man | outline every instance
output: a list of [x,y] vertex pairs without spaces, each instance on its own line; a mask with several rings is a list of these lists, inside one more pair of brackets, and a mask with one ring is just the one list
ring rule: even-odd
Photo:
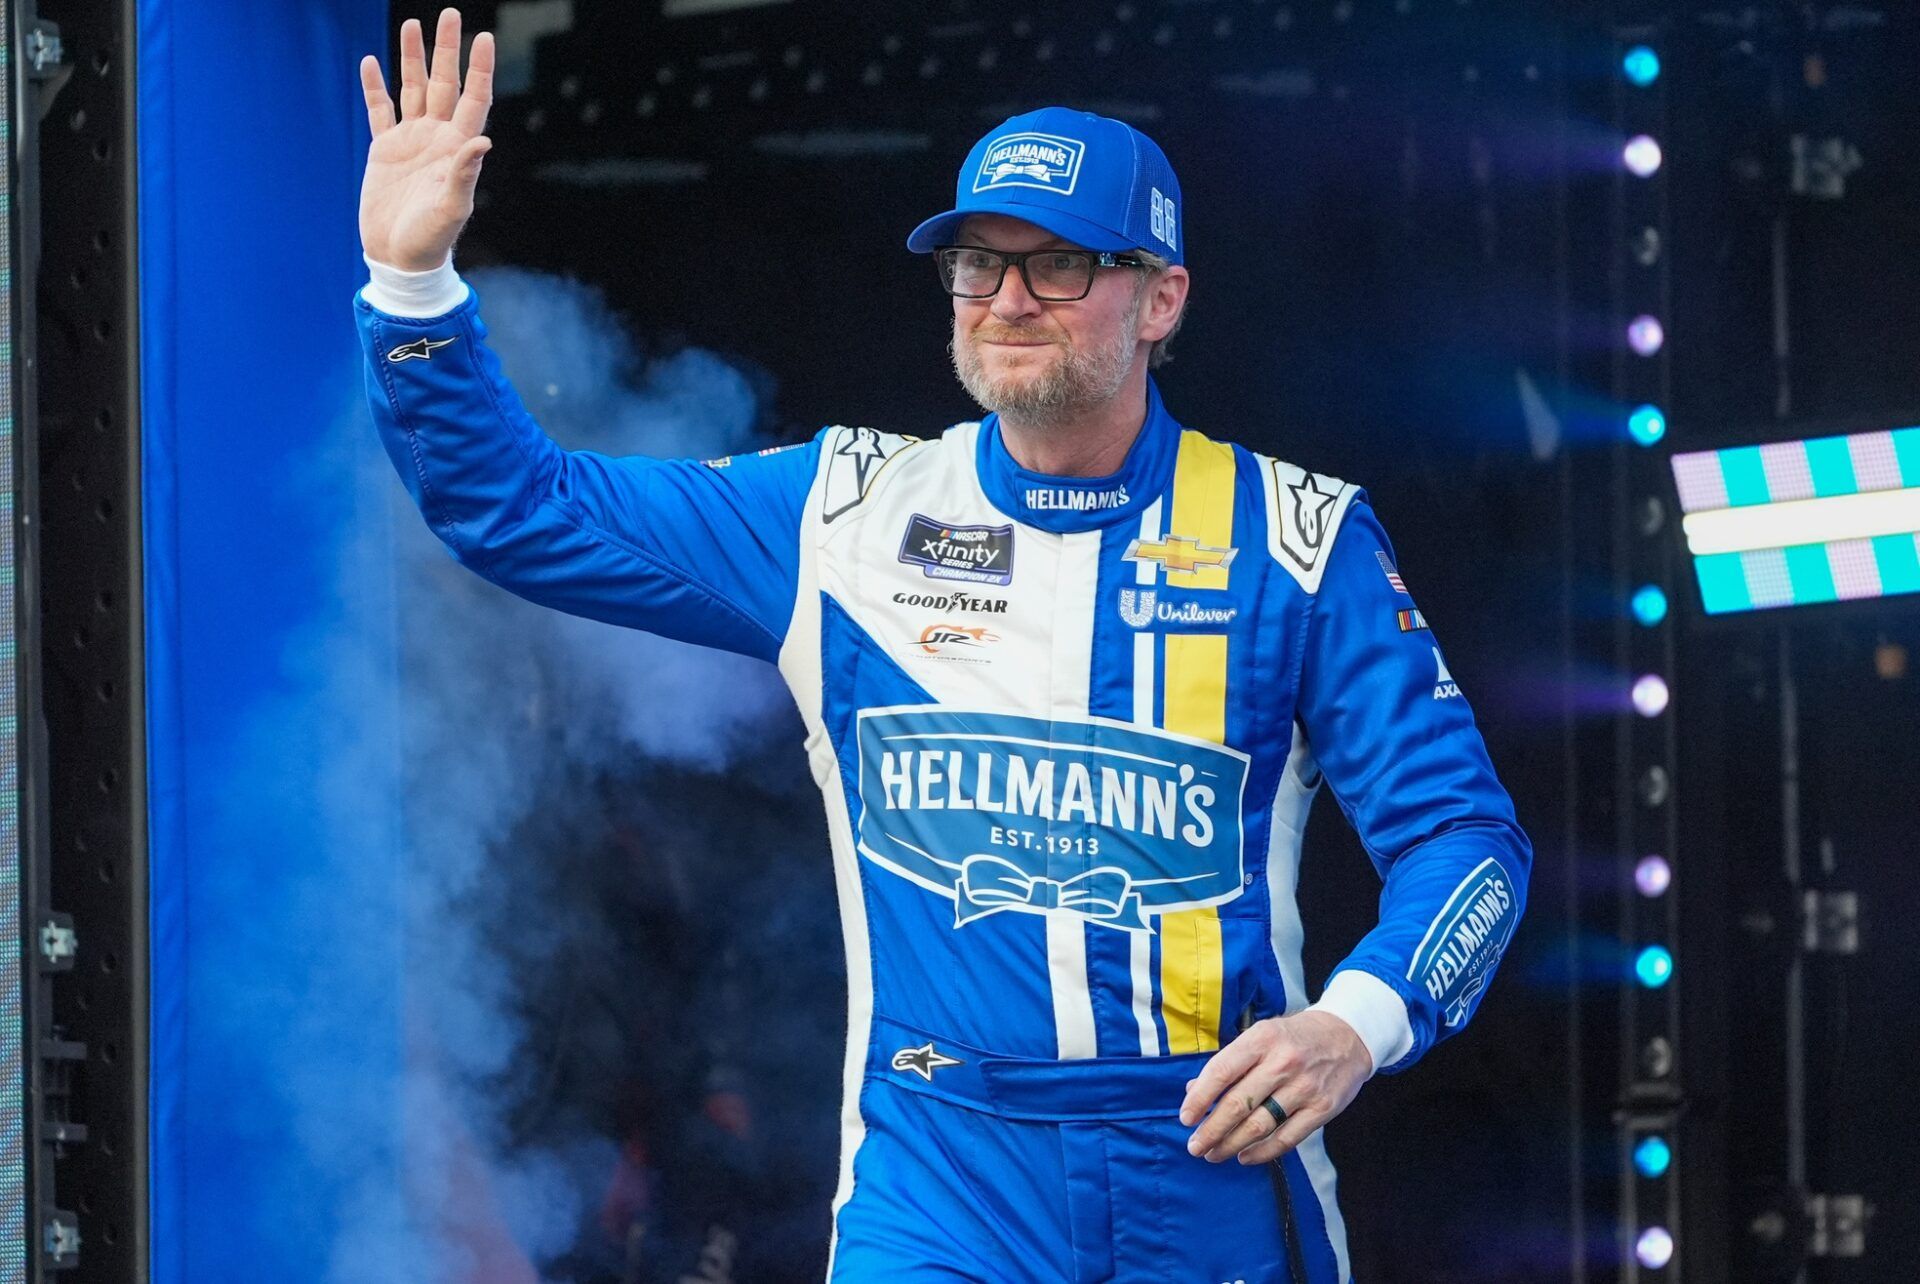
[[[491,38],[477,36],[461,93],[458,14],[441,14],[430,78],[417,23],[403,27],[400,122],[373,58],[361,64],[373,133],[360,225],[372,280],[356,300],[374,416],[389,454],[430,526],[462,563],[506,589],[559,609],[777,661],[799,705],[828,817],[850,975],[843,1139],[830,1276],[847,1280],[1346,1280],[1346,1243],[1320,1130],[1376,1071],[1402,1069],[1471,1016],[1521,913],[1532,852],[1366,499],[1355,487],[1182,429],[1147,370],[1179,322],[1188,290],[1181,191],[1160,148],[1122,122],[1055,107],[1012,118],[977,143],[960,171],[955,208],[917,227],[908,247],[932,254],[953,303],[955,372],[989,415],[924,438],[834,425],[798,447],[700,464],[562,451],[543,435],[503,376],[450,248],[473,205],[493,61]],[[1294,895],[1303,820],[1324,778],[1386,879],[1380,919],[1309,1006]]]

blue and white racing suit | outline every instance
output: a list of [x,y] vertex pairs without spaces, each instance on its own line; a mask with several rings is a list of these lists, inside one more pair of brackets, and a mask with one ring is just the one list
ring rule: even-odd
[[829,426],[804,445],[702,463],[560,450],[537,426],[487,347],[477,299],[446,266],[435,316],[395,316],[376,285],[355,298],[373,416],[390,457],[428,524],[462,566],[535,603],[777,662],[804,717],[811,765],[825,802],[847,956],[849,1025],[831,1279],[1286,1281],[1292,1256],[1314,1284],[1350,1275],[1333,1170],[1317,1132],[1273,1170],[1190,1157],[1177,1114],[1187,1083],[1245,1021],[1308,1007],[1295,893],[1303,824],[1325,780],[1384,879],[1379,922],[1338,967],[1316,1005],[1350,1022],[1382,1071],[1403,1069],[1471,1017],[1522,912],[1532,852],[1439,649],[1396,571],[1387,539],[1360,489],[1181,427],[1149,381],[1145,423],[1120,472],[1096,479],[1037,475],[1010,458],[993,415],[918,438],[865,427]]

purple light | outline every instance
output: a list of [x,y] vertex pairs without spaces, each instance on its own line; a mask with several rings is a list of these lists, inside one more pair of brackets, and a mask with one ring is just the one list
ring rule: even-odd
[[1670,697],[1669,687],[1659,675],[1647,674],[1637,679],[1632,687],[1631,698],[1634,709],[1645,718],[1657,717],[1666,710]]
[[1664,342],[1664,332],[1662,324],[1655,316],[1641,315],[1632,320],[1628,328],[1629,343],[1635,353],[1643,357],[1651,357],[1660,350]]
[[1649,855],[1637,862],[1634,874],[1635,886],[1644,897],[1655,898],[1665,893],[1671,885],[1672,871],[1669,863],[1663,856]]
[[1647,134],[1640,134],[1629,140],[1623,150],[1622,157],[1627,169],[1637,177],[1648,178],[1659,169],[1662,162],[1662,151],[1657,141]]
[[1661,1269],[1671,1261],[1674,1250],[1674,1239],[1665,1227],[1654,1226],[1643,1231],[1636,1242],[1636,1257],[1642,1266],[1649,1269]]

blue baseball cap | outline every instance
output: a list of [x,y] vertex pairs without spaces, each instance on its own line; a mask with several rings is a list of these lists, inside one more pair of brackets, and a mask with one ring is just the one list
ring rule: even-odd
[[1087,249],[1114,251],[1145,247],[1177,264],[1183,262],[1179,186],[1165,154],[1148,136],[1124,122],[1088,112],[1051,106],[1009,118],[976,143],[958,173],[955,208],[922,222],[908,237],[907,248],[921,254],[952,242],[962,221],[972,213],[1002,214],[1029,221]]

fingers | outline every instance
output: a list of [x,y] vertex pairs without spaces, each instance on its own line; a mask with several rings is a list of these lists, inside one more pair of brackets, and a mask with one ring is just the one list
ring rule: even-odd
[[417,19],[407,19],[401,27],[401,119],[410,120],[420,117],[425,111],[427,74],[423,40],[420,24]]
[[1269,1094],[1278,1096],[1290,1073],[1290,1065],[1270,1058],[1255,1065],[1251,1071],[1227,1089],[1206,1119],[1189,1138],[1187,1148],[1190,1153],[1217,1162],[1238,1153],[1243,1148],[1270,1135],[1277,1125],[1264,1104]]
[[471,137],[484,131],[492,99],[495,58],[494,38],[490,32],[480,32],[474,37],[470,51],[465,85],[452,117],[454,124]]
[[464,222],[472,213],[474,206],[474,193],[484,157],[491,147],[491,140],[481,137],[464,142],[455,154],[440,196],[443,213],[453,220]]
[[394,106],[390,97],[377,58],[369,54],[360,61],[360,76],[371,132],[376,137],[395,123]]
[[1226,1087],[1240,1078],[1258,1061],[1261,1049],[1256,1041],[1248,1037],[1250,1032],[1244,1032],[1209,1060],[1198,1077],[1189,1084],[1179,1115],[1181,1122],[1189,1126],[1198,1121]]
[[451,118],[460,90],[459,66],[461,42],[460,38],[461,22],[458,10],[450,7],[441,11],[437,24],[431,71],[426,94],[426,114],[434,118],[446,120]]
[[1248,1148],[1273,1136],[1283,1126],[1265,1105],[1264,1096],[1221,1141],[1204,1154],[1210,1162],[1219,1162],[1242,1153]]
[[1333,1111],[1304,1105],[1298,1112],[1290,1112],[1287,1121],[1277,1129],[1250,1144],[1239,1152],[1239,1162],[1244,1165],[1269,1162],[1296,1148],[1331,1118]]
[[[484,131],[492,100],[496,59],[495,40],[489,31],[475,35],[463,91],[459,67],[461,18],[457,9],[447,7],[439,16],[430,73],[420,22],[409,18],[401,27],[401,86],[399,119],[411,120],[425,115],[453,121],[467,136],[478,136]],[[361,61],[361,79],[372,131],[376,135],[394,123],[394,109],[376,59],[370,55]]]
[[[1184,1126],[1193,1124],[1196,1110],[1212,1109],[1188,1139],[1188,1151],[1216,1163],[1238,1154],[1242,1163],[1264,1162],[1287,1152],[1345,1109],[1372,1070],[1371,1057],[1352,1029],[1336,1017],[1306,1012],[1293,1017],[1273,1018],[1252,1025],[1208,1062],[1190,1085],[1180,1118]],[[1278,1121],[1264,1105],[1271,1093],[1287,1116]]]

